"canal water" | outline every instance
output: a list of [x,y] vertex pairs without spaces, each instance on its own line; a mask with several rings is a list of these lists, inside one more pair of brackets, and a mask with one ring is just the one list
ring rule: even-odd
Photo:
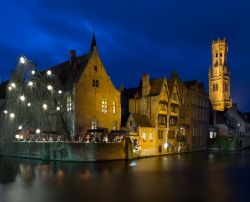
[[33,202],[96,201],[168,201],[172,202],[177,201],[207,201],[211,202],[218,201],[222,202],[237,201],[250,201],[250,151],[235,153],[220,153],[200,152],[187,154],[156,157],[130,161],[120,161],[91,163],[57,162],[48,162],[35,160],[14,158],[0,157],[0,202]]

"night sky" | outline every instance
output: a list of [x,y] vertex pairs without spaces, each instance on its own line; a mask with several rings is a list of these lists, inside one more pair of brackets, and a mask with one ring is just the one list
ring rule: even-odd
[[211,64],[211,40],[226,37],[229,43],[229,65],[231,69],[232,81],[231,85],[233,101],[238,103],[240,109],[244,111],[250,111],[250,96],[249,92],[250,80],[250,2],[228,0],[220,1],[216,0],[204,1],[181,1],[177,0],[169,1],[165,0],[161,1],[132,1],[128,0],[124,1],[112,0],[114,1],[52,0],[1,0],[0,11],[0,79],[7,79],[19,56],[24,55],[38,64],[39,68],[43,69],[69,59],[69,49],[76,49],[78,55],[85,53],[89,50],[93,29],[96,34],[99,53],[108,72],[117,88],[121,85],[128,87],[137,85],[142,74],[149,73],[152,78],[165,76],[169,77],[175,68],[183,81],[197,79],[208,84],[208,69]]

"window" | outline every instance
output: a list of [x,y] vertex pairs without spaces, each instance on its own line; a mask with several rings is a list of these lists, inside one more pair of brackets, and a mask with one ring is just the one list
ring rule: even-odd
[[150,138],[150,142],[154,141],[153,140],[153,133],[150,133],[149,138]]
[[158,139],[163,139],[163,130],[158,130]]
[[101,105],[101,109],[103,113],[107,113],[108,111],[108,102],[104,100],[102,100]]
[[96,120],[92,120],[91,123],[91,129],[97,129],[98,127],[98,121]]
[[92,86],[93,84],[93,87],[99,87],[99,80],[95,80],[94,78],[93,82]]
[[146,142],[146,133],[144,132],[143,131],[142,136],[143,142]]
[[175,126],[177,123],[177,117],[170,117],[169,122],[171,126]]
[[225,84],[224,87],[224,91],[227,92],[228,90],[228,84]]
[[177,105],[171,105],[171,112],[176,113],[177,113],[178,107]]
[[94,65],[94,72],[97,72],[97,67],[98,66]]
[[113,123],[112,130],[117,130],[117,121],[114,121]]
[[167,115],[162,115],[161,113],[158,117],[158,123],[161,125],[166,125],[167,123]]
[[177,92],[174,92],[173,95],[173,100],[178,101],[178,96]]
[[218,57],[218,53],[216,51],[216,59]]
[[213,91],[218,91],[218,84],[213,84]]
[[116,102],[114,101],[113,100],[112,107],[113,114],[116,114]]
[[71,97],[67,97],[66,100],[66,104],[67,110],[68,112],[73,110],[73,106]]
[[131,122],[130,120],[129,125],[132,126],[133,124],[132,120]]
[[221,51],[220,53],[220,57],[224,56],[223,55]]

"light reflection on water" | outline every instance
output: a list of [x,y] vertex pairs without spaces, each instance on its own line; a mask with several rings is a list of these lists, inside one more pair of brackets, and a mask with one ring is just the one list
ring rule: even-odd
[[249,201],[248,191],[250,183],[250,151],[240,153],[207,153],[207,152],[188,154],[157,157],[130,161],[119,161],[95,163],[43,162],[45,161],[12,158],[0,157],[0,202],[28,202],[73,201],[179,201]]

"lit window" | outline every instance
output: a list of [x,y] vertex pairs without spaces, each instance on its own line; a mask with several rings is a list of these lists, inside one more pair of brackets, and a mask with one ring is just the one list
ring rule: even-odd
[[97,129],[98,127],[98,121],[96,120],[92,120],[91,123],[91,129]]
[[114,101],[112,106],[113,112],[114,115],[116,112],[116,102]]
[[102,103],[101,108],[101,109],[103,113],[107,113],[108,111],[108,102],[104,100],[103,99],[101,105]]
[[143,131],[142,136],[143,142],[147,141],[146,140],[146,133],[144,132]]
[[99,80],[96,80],[94,79],[92,84],[94,88],[95,87],[99,87]]
[[66,101],[67,109],[68,112],[73,110],[73,106],[71,97],[67,97]]
[[113,130],[117,130],[117,121],[114,121],[113,124],[112,130],[113,128]]
[[163,139],[163,130],[158,130],[158,139]]
[[150,142],[154,141],[153,140],[153,133],[150,133]]

